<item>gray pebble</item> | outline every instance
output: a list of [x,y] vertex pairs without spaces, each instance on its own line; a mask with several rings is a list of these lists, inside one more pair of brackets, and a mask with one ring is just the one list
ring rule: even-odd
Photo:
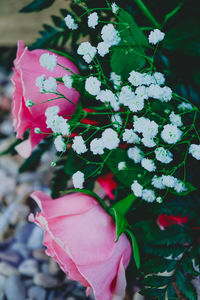
[[34,283],[37,285],[41,286],[45,288],[52,288],[57,286],[58,284],[58,283],[57,279],[49,275],[42,273],[37,273],[34,277]]
[[29,237],[27,245],[29,249],[33,249],[40,248],[42,244],[43,236],[43,231],[40,227],[36,226],[35,227],[32,232],[30,237]]
[[25,298],[26,293],[25,288],[22,281],[21,280],[19,275],[13,274],[6,280],[5,285],[5,292],[7,299],[8,300],[25,300],[26,296]]
[[5,283],[6,279],[3,275],[0,275],[0,293],[3,289],[4,290]]
[[45,300],[46,296],[46,290],[44,288],[37,286],[31,286],[28,290],[28,297],[33,300]]
[[5,262],[0,262],[0,274],[4,275],[4,276],[8,277],[13,274],[17,274],[19,273],[17,269],[9,264]]
[[26,259],[28,260],[25,260],[20,264],[19,269],[18,267],[20,273],[27,276],[34,276],[38,271],[38,264],[35,260],[31,259]]
[[49,258],[45,253],[44,249],[40,248],[33,250],[32,253],[33,257],[38,260],[41,261],[48,261],[49,259]]

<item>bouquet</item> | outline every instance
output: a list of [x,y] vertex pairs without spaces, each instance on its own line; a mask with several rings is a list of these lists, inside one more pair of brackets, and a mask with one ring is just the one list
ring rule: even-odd
[[[198,178],[200,154],[200,143],[198,89],[191,79],[188,84],[184,77],[182,66],[185,62],[184,58],[199,56],[198,37],[199,33],[187,3],[166,3],[162,10],[156,0],[149,4],[150,8],[141,0],[117,2],[105,1],[76,0],[52,17],[52,25],[44,24],[41,36],[29,49],[24,47],[23,41],[19,41],[12,80],[14,87],[12,111],[17,140],[11,148],[26,159],[20,169],[21,172],[37,166],[43,154],[53,148],[57,154],[56,160],[51,163],[54,172],[51,196],[37,190],[31,195],[41,210],[38,214],[31,214],[29,219],[44,229],[44,244],[48,255],[52,256],[69,278],[81,282],[86,288],[87,295],[93,292],[94,297],[99,300],[124,299],[128,281],[128,290],[132,281],[137,281],[140,288],[140,293],[148,299],[197,299],[196,279],[199,275],[200,257],[199,247],[200,211],[199,182]],[[20,11],[24,13],[39,11],[48,8],[56,0],[35,0]],[[194,77],[198,85],[198,72]],[[187,74],[192,74],[189,65]],[[182,22],[186,14],[187,20]]]

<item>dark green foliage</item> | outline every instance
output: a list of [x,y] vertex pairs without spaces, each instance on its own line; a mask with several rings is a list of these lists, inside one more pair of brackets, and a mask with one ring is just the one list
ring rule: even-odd
[[[146,37],[140,29],[130,14],[123,10],[120,10],[119,17],[119,22],[117,28],[120,33],[121,40],[118,46],[117,46],[112,49],[111,60],[111,67],[113,71],[125,77],[127,77],[130,72],[134,69],[140,69],[144,66],[146,61],[144,55],[144,47],[148,47],[148,42]],[[127,60],[129,62],[127,65]]]
[[49,7],[53,4],[55,0],[35,0],[29,4],[21,9],[20,12],[25,13],[38,12]]
[[31,171],[35,169],[36,169],[40,162],[41,156],[50,148],[51,144],[51,139],[47,138],[46,139],[42,141],[32,153],[30,157],[26,159],[24,163],[20,166],[19,171],[21,173],[27,171]]
[[200,34],[199,30],[200,24],[199,17],[198,19],[194,17],[194,18],[184,20],[179,24],[170,29],[167,33],[165,38],[163,42],[163,47],[171,51],[176,51],[181,52],[187,55],[194,56],[199,56],[200,54]]
[[195,300],[197,299],[197,295],[196,290],[190,280],[179,270],[176,274],[176,283],[181,292],[183,292],[186,297],[190,300]]
[[61,194],[62,191],[66,190],[67,185],[67,181],[71,178],[70,177],[68,174],[67,175],[64,169],[64,161],[61,159],[56,165],[53,176],[51,183],[51,194],[52,198],[58,198]]
[[[106,163],[107,165],[119,180],[122,184],[130,187],[134,180],[138,179],[138,174],[141,174],[141,176],[145,182],[148,182],[151,178],[151,176],[149,172],[148,172],[143,168],[139,165],[136,165],[132,160],[128,158],[126,151],[123,150],[119,148],[112,152],[109,158]],[[118,169],[118,163],[122,161],[125,161],[129,171],[128,173],[127,170],[123,171],[124,170],[120,171]]]

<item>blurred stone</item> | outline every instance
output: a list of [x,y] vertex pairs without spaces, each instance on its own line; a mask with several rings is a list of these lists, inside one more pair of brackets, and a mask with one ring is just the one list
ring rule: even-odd
[[48,261],[49,259],[49,258],[45,253],[44,249],[40,248],[33,250],[32,254],[35,259],[42,261]]
[[52,275],[56,275],[59,271],[60,269],[57,263],[51,258],[50,259],[49,264],[48,268],[49,266],[49,273]]
[[12,250],[7,250],[5,251],[1,251],[0,254],[0,259],[4,261],[6,261],[10,263],[17,264],[20,262],[21,258],[20,256],[16,251]]
[[41,247],[43,238],[43,231],[40,227],[36,226],[35,227],[32,232],[31,235],[28,240],[27,245],[29,249],[35,249]]
[[20,264],[19,268],[18,268],[20,273],[27,276],[34,276],[38,271],[38,263],[34,260],[32,259],[28,259],[24,261]]
[[13,226],[14,225],[20,222],[20,221],[25,219],[29,213],[29,208],[26,206],[21,204],[17,204],[15,209],[12,215],[11,214],[10,222]]
[[0,275],[0,293],[3,289],[4,290],[5,283],[6,279],[3,275]]
[[9,136],[14,133],[13,126],[11,122],[9,121],[11,120],[4,120],[1,124],[0,129],[1,133],[7,136]]
[[28,258],[30,254],[30,250],[22,243],[15,242],[12,246],[12,249],[18,252],[22,257],[26,259],[27,258]]
[[5,262],[0,262],[0,274],[4,275],[4,276],[8,277],[14,274],[18,274],[19,273],[17,269],[9,264]]
[[41,268],[41,272],[45,274],[49,274],[49,264],[47,262],[43,262],[45,263],[42,263]]
[[26,296],[25,298],[26,293],[25,288],[22,281],[21,280],[19,275],[13,274],[6,280],[5,285],[5,292],[7,299],[8,300],[25,300]]
[[31,300],[45,300],[46,296],[46,290],[44,288],[37,286],[31,286],[28,290],[28,298],[29,296]]
[[57,286],[58,284],[58,283],[57,279],[49,275],[42,273],[37,273],[34,277],[34,283],[37,285],[41,286],[45,288],[52,288]]
[[133,296],[132,300],[144,300],[144,298],[141,294],[140,295],[137,291]]

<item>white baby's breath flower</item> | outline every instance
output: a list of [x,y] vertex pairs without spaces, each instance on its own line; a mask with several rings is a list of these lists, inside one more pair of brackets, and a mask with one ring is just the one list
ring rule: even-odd
[[100,56],[104,57],[105,55],[109,53],[109,47],[110,49],[109,45],[104,42],[100,42],[99,44],[98,42],[97,49],[97,50]]
[[150,139],[155,137],[158,133],[158,124],[154,121],[150,121],[149,119],[142,117],[138,118],[140,117],[135,116],[133,126],[134,124],[134,130],[139,133],[142,133],[144,138],[148,138]]
[[90,76],[90,77],[86,79],[85,86],[86,91],[90,94],[95,96],[99,94],[100,92],[101,83],[96,77]]
[[64,83],[64,85],[68,88],[72,88],[73,80],[72,76],[71,76],[67,74],[65,74],[62,79]]
[[129,110],[130,108],[130,111],[134,112],[141,111],[144,107],[144,99],[140,97],[136,96],[135,96],[134,100],[128,104]]
[[66,150],[66,145],[64,140],[61,135],[60,135],[56,137],[54,141],[54,143],[55,147],[58,152],[62,152]]
[[165,33],[162,32],[158,29],[154,29],[154,30],[150,32],[149,37],[148,36],[149,43],[154,45],[158,43],[159,42],[160,42],[164,39]]
[[193,110],[193,106],[189,103],[183,102],[182,103],[178,105],[178,109],[182,111],[188,111]]
[[121,76],[116,74],[115,72],[111,72],[110,75],[110,80],[114,83],[114,87],[115,89],[119,89],[121,84]]
[[150,172],[152,172],[156,170],[156,167],[153,161],[153,160],[145,158],[144,157],[141,161],[141,164],[143,168]]
[[104,103],[107,102],[112,103],[110,102],[116,101],[116,97],[115,95],[111,90],[107,89],[105,90],[101,90],[97,95],[96,99],[99,100]]
[[123,141],[131,144],[131,143],[135,144],[140,143],[140,137],[132,130],[134,129],[125,129],[125,130],[122,137]]
[[80,172],[82,171],[78,171],[72,175],[72,180],[74,187],[75,188],[83,189],[81,188],[83,188],[83,184],[85,179],[84,178],[84,173]]
[[72,148],[77,154],[81,154],[87,152],[88,149],[87,148],[85,144],[84,145],[84,141],[82,137],[83,136],[75,136],[73,140]]
[[117,6],[117,5],[114,1],[111,5],[112,11],[114,14],[117,14],[119,10],[119,6]]
[[88,27],[90,27],[94,29],[98,24],[98,14],[95,12],[91,14],[88,16]]
[[127,166],[126,167],[126,162],[124,161],[122,161],[118,163],[118,169],[119,171],[126,170]]
[[131,185],[131,189],[136,197],[142,197],[142,194],[143,188],[141,184],[139,184],[137,180],[134,180],[133,184]]
[[148,137],[143,137],[141,140],[141,141],[145,147],[152,148],[156,146],[156,144],[153,138],[151,137],[146,136]]
[[121,39],[118,32],[114,27],[112,24],[106,24],[108,25],[104,25],[101,31],[101,35],[103,40],[107,45],[111,47],[111,46],[118,45]]
[[119,127],[120,129],[121,127],[123,123],[123,122],[119,114],[114,114],[113,116],[112,114],[111,121],[112,122],[114,127],[117,128]]
[[160,189],[165,189],[165,185],[163,183],[162,177],[158,177],[156,174],[152,179],[152,182],[151,183],[155,188]]
[[173,110],[169,116],[170,122],[174,125],[178,126],[178,127],[183,125],[182,121],[180,116],[175,114]]
[[91,62],[96,54],[97,50],[96,48],[92,46],[89,42],[82,42],[79,46],[77,52],[78,54],[83,56],[83,58],[87,63],[91,63]]
[[45,75],[44,74],[40,76],[39,75],[36,79],[36,83],[35,81],[36,86],[40,88],[40,91],[42,91],[43,86],[45,79]]
[[27,108],[28,107],[32,107],[34,104],[35,103],[31,100],[27,100],[25,104]]
[[175,125],[169,124],[166,125],[165,124],[161,133],[161,136],[164,141],[169,144],[173,144],[177,143],[180,139],[182,135],[182,131]]
[[142,194],[142,199],[150,203],[154,201],[155,201],[156,197],[154,191],[149,189],[143,189]]
[[132,91],[131,87],[127,86],[123,86],[119,94],[118,99],[119,99],[119,103],[124,105],[125,106],[130,106],[133,102],[135,103],[136,96],[134,92]]
[[174,177],[170,175],[162,175],[162,181],[163,185],[170,188],[174,188],[175,184],[177,183],[177,179]]
[[189,150],[189,152],[195,159],[200,160],[200,145],[195,144],[191,144]]
[[163,74],[159,72],[155,72],[152,76],[152,83],[154,84],[163,85],[165,83],[165,79],[164,74]]
[[48,117],[56,116],[59,112],[60,110],[59,106],[50,106],[52,107],[48,107],[45,112],[45,116]]
[[132,85],[136,87],[142,85],[143,83],[143,77],[142,73],[140,73],[136,71],[135,72],[134,70],[130,72],[130,76],[129,76],[128,80]]
[[168,150],[162,147],[158,147],[155,151],[155,155],[157,160],[165,164],[166,164],[170,163],[173,159],[173,157],[172,153]]
[[64,19],[66,25],[69,29],[76,30],[78,28],[78,24],[76,24],[74,18],[70,15],[68,14]]
[[43,53],[40,57],[40,65],[48,70],[53,71],[57,63],[57,56],[53,54],[52,55],[48,53]]
[[142,85],[142,86],[137,87],[135,91],[135,93],[138,97],[144,99],[142,100],[147,100],[148,98],[148,92],[146,87]]
[[160,99],[158,100],[161,100],[163,102],[169,102],[172,98],[172,92],[171,88],[167,87],[169,86],[164,86],[162,89],[162,95]]
[[144,153],[136,146],[132,148],[129,148],[127,152],[129,158],[133,160],[136,163],[140,163],[144,156]]
[[66,150],[66,145],[64,141],[64,140],[60,134],[59,136],[58,136],[55,138],[54,143],[55,147],[58,152],[62,152]]
[[180,181],[182,180],[177,180],[176,185],[175,183],[174,190],[178,193],[182,193],[186,191],[187,191],[187,189],[184,183],[185,182]]
[[90,144],[90,151],[95,155],[99,154],[100,155],[104,153],[104,145],[102,139],[100,139],[96,138],[92,140]]
[[56,79],[52,77],[50,77],[44,81],[43,86],[43,91],[47,93],[56,93],[57,85]]
[[56,133],[64,135],[69,135],[69,133],[70,125],[68,124],[66,119],[65,119],[61,116],[50,114],[49,115],[47,114],[46,120],[47,128],[51,128],[51,130],[55,133]]
[[105,148],[110,149],[108,150],[116,149],[118,146],[120,141],[118,137],[117,132],[111,128],[107,128],[107,130],[106,128],[102,134],[102,140]]
[[41,133],[41,129],[39,128],[34,128],[34,133],[38,134]]

